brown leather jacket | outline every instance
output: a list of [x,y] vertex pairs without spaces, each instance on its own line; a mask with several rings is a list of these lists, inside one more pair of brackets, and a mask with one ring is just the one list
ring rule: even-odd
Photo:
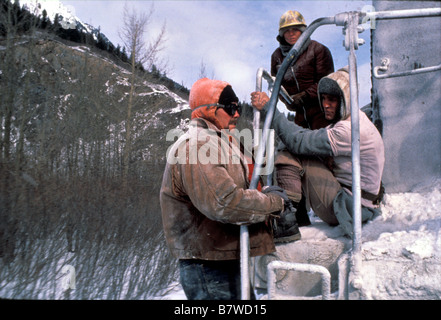
[[[305,92],[307,96],[303,110],[293,110],[288,104],[287,107],[289,110],[296,111],[295,123],[305,128],[316,129],[325,127],[331,123],[324,118],[324,114],[320,109],[317,92],[317,86],[320,79],[334,72],[334,66],[332,56],[328,48],[312,39],[307,47],[299,57],[293,66],[290,67],[285,74],[282,84],[290,95],[294,95],[301,92]],[[284,59],[284,56],[280,47],[273,52],[271,59],[271,74],[275,77]]]
[[[179,259],[227,260],[240,259],[240,225],[249,225],[250,245],[250,255],[254,256],[267,254],[275,250],[271,229],[268,222],[271,213],[279,213],[283,208],[282,198],[274,195],[266,195],[257,190],[248,190],[249,184],[248,160],[237,144],[229,142],[223,133],[211,122],[201,118],[196,118],[191,121],[189,130],[175,142],[169,151],[160,193],[160,200],[164,230],[167,243],[173,255]],[[209,159],[203,159],[207,153],[209,149]]]

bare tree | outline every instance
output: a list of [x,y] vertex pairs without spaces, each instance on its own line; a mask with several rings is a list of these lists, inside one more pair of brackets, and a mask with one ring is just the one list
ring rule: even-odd
[[154,64],[157,69],[164,73],[167,65],[162,63],[159,59],[160,52],[164,50],[166,39],[166,22],[164,22],[158,35],[155,36],[149,43],[144,40],[150,36],[153,36],[148,33],[148,28],[151,23],[154,12],[154,4],[152,3],[147,13],[143,12],[137,12],[136,10],[125,5],[123,15],[123,26],[119,34],[121,40],[125,49],[130,53],[131,65],[142,65],[145,69],[150,70]]
[[200,69],[198,77],[199,79],[207,77],[206,70],[206,65],[203,60],[202,58],[201,60]]
[[214,79],[215,77],[214,71],[211,72],[211,76],[208,75],[208,70],[206,64],[202,57],[199,72],[198,79],[199,77],[199,79],[207,77],[208,78]]
[[122,41],[124,46],[130,54],[131,75],[130,80],[130,89],[127,108],[126,131],[126,143],[123,156],[123,172],[126,182],[129,171],[129,163],[131,154],[132,142],[132,112],[134,107],[136,91],[135,85],[137,68],[146,65],[147,69],[151,69],[155,65],[157,69],[159,67],[154,63],[157,61],[159,52],[164,49],[165,35],[165,22],[160,33],[151,43],[147,44],[144,39],[148,26],[151,22],[154,11],[153,3],[147,13],[141,12],[136,12],[132,7],[131,11],[126,4],[124,8],[123,19],[123,26],[119,35]]

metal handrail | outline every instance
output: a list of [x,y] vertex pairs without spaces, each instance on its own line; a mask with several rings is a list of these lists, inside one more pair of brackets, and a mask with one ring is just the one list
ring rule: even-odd
[[[273,77],[268,71],[263,68],[259,68],[257,73],[256,86],[256,91],[262,91],[262,79],[265,79],[268,83],[268,88],[269,92],[273,92],[272,91],[276,77]],[[287,91],[282,85],[280,89],[280,95],[289,103],[287,104],[291,104],[293,101],[291,97]]]
[[389,67],[390,61],[388,58],[384,58],[381,62],[381,66],[378,66],[373,69],[373,76],[378,79],[382,79],[405,76],[414,75],[441,70],[441,64],[434,66],[418,68],[411,70],[410,70],[399,72],[388,74],[379,74],[379,71],[385,72],[389,70]]
[[[248,300],[249,296],[250,288],[248,280],[250,276],[249,265],[249,234],[247,226],[240,226],[241,252],[241,261],[240,263],[242,279],[241,284],[241,296],[242,300]],[[272,92],[272,89],[275,78],[270,75],[264,68],[259,68],[256,77],[256,91],[262,91],[262,79],[264,79],[268,82],[269,92]],[[257,133],[260,126],[260,112],[253,108],[253,118],[254,140],[253,147],[254,149],[259,148],[260,144],[259,137]],[[281,91],[282,96],[291,104],[292,100],[285,88],[282,86]],[[257,187],[258,181],[252,181],[249,189],[256,189]],[[268,175],[267,185],[271,185],[272,174]],[[272,164],[272,158],[267,162]],[[264,139],[264,144],[266,144],[268,140]],[[266,133],[264,137],[268,137]],[[269,157],[273,156],[271,153]]]
[[325,267],[318,265],[311,264],[293,263],[281,261],[272,261],[267,265],[268,273],[268,299],[270,300],[276,297],[276,270],[280,269],[296,271],[311,273],[318,273],[321,275],[322,283],[322,300],[329,300],[331,295],[331,276],[329,271]]
[[421,8],[419,9],[410,9],[398,10],[371,12],[366,12],[365,15],[364,22],[368,19],[381,20],[396,19],[411,18],[415,18],[432,17],[441,15],[441,8]]

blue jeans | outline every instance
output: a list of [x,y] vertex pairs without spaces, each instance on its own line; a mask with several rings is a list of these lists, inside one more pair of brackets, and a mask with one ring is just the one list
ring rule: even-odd
[[[186,260],[179,260],[180,276],[180,281],[188,300],[239,300],[241,296],[240,260],[214,261],[210,261],[191,259]],[[253,291],[251,293],[251,299],[255,299]]]

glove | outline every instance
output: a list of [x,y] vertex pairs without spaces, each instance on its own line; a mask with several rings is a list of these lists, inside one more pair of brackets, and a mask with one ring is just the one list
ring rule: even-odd
[[262,190],[262,193],[266,194],[270,194],[269,193],[277,195],[283,199],[285,204],[290,201],[286,192],[284,189],[278,186],[268,186]]
[[281,242],[288,242],[298,240],[302,237],[301,236],[296,217],[296,213],[297,209],[292,200],[289,199],[285,190],[278,186],[272,186],[266,188],[261,192],[268,194],[268,193],[275,194],[281,197],[284,201],[284,208],[282,212],[280,212],[278,216],[274,217],[272,225],[274,238],[276,243]]
[[296,111],[305,104],[305,100],[307,96],[306,92],[301,92],[299,93],[294,95],[290,98],[294,101],[289,105],[286,107],[291,111]]
[[296,221],[296,217],[295,214],[297,211],[297,210],[292,200],[288,199],[284,206],[284,210],[280,215],[281,218],[290,222],[295,221]]
[[270,186],[263,189],[262,193],[267,194],[274,194],[282,198],[284,202],[284,207],[283,211],[281,211],[279,215],[281,218],[285,216],[290,214],[290,212],[296,212],[296,210],[293,204],[292,200],[290,200],[285,190],[279,186]]

